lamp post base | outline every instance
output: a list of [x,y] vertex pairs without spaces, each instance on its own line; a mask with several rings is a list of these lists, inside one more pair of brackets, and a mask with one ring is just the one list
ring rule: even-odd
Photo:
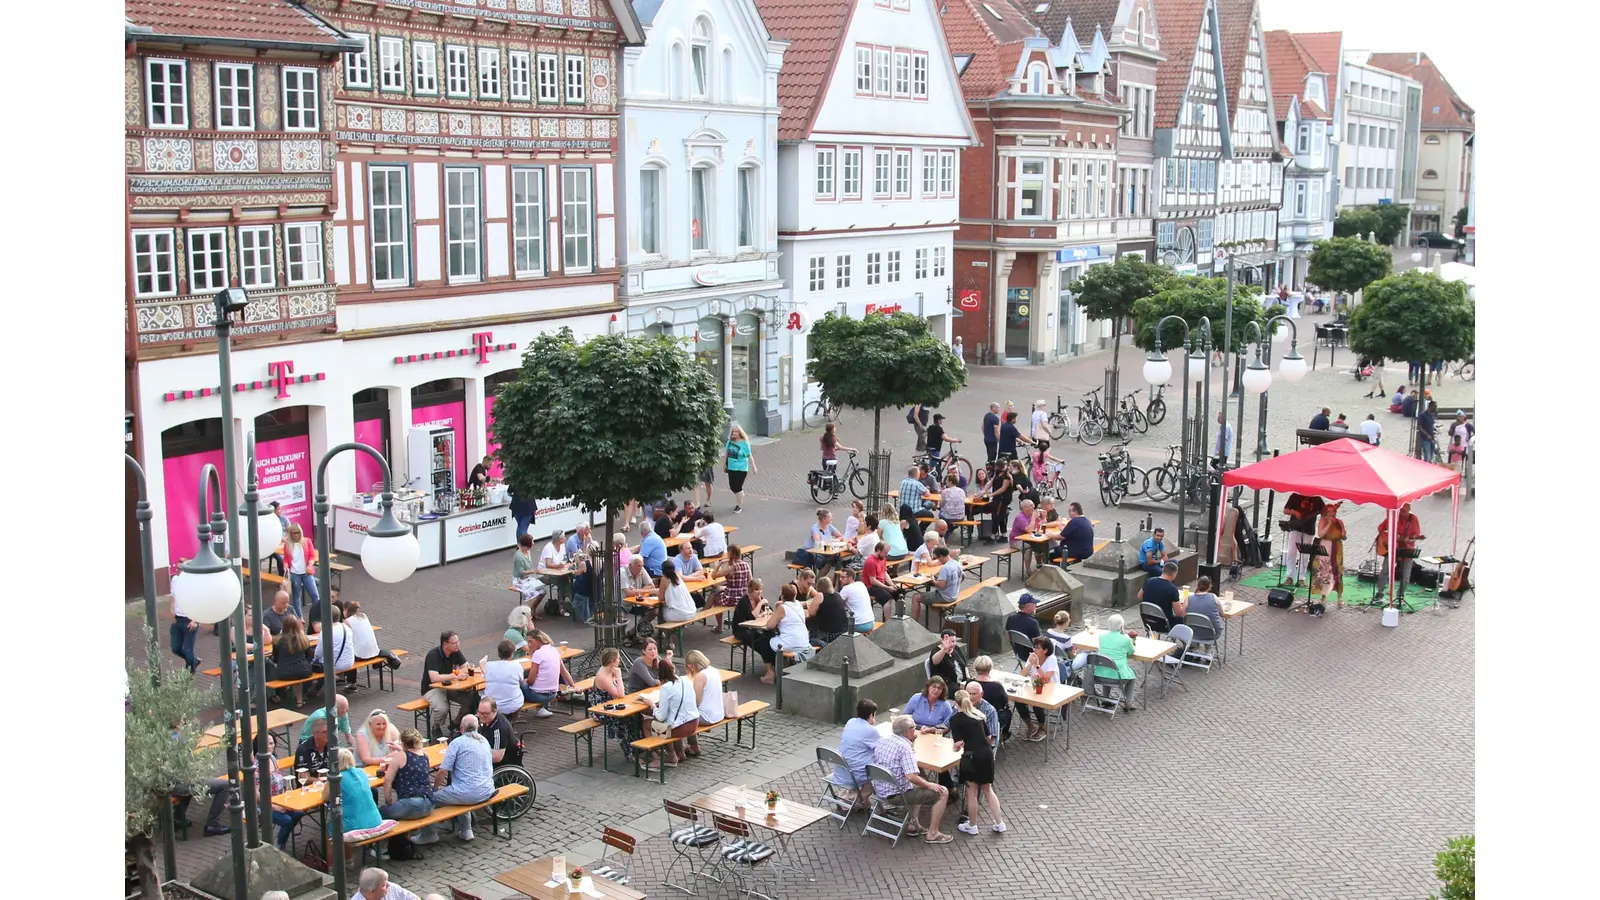
[[220,857],[190,881],[194,888],[220,900],[252,900],[268,890],[283,890],[294,900],[334,900],[335,895],[331,888],[331,878],[305,865],[268,842],[258,847],[245,849],[243,862],[246,876],[246,898],[235,898],[234,861],[231,853]]

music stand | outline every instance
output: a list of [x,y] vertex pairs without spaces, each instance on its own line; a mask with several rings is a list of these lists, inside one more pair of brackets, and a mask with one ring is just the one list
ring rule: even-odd
[[1316,557],[1329,555],[1327,550],[1323,548],[1318,540],[1313,536],[1310,541],[1297,541],[1297,548],[1301,554],[1312,557],[1307,563],[1306,595],[1302,604],[1299,609],[1303,611],[1309,606],[1309,600],[1313,584],[1315,579],[1312,570]]

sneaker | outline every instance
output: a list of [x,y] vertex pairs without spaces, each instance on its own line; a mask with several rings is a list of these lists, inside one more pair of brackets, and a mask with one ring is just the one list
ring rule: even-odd
[[231,830],[230,826],[224,825],[208,825],[203,827],[203,834],[206,836],[217,836],[230,834]]
[[534,713],[535,718],[545,718],[552,717],[553,713],[547,708],[541,708]]
[[1005,833],[1007,830],[1007,826],[1002,822],[992,825],[992,831],[996,833]]
[[976,835],[980,833],[980,831],[976,826],[964,822],[957,825],[957,830],[963,833],[971,835]]
[[439,839],[437,832],[431,828],[422,828],[411,837],[411,842],[416,845],[425,845],[437,843]]
[[735,505],[732,510],[733,513],[737,514],[742,512],[742,505]]
[[475,836],[470,826],[463,830],[457,830],[456,837],[463,842],[469,842],[474,840]]

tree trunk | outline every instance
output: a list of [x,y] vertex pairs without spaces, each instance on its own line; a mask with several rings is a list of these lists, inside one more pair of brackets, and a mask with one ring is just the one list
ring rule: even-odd
[[[1113,358],[1111,396],[1106,399],[1108,407],[1115,409],[1115,404],[1120,394],[1120,339],[1123,317],[1118,316],[1114,319],[1113,332]],[[1117,417],[1113,416],[1113,429]]]
[[126,844],[129,852],[133,855],[141,896],[147,900],[162,900],[163,896],[160,880],[157,875],[153,852],[153,842],[149,836],[141,834],[128,838]]
[[[602,599],[598,605],[598,621],[608,625],[613,625],[621,621],[620,573],[619,556],[610,536],[616,533],[616,511],[613,503],[607,507],[605,540],[600,545],[604,559],[596,580],[597,596]],[[605,646],[613,646],[609,639],[618,632],[615,628],[596,628],[594,632],[597,651]]]

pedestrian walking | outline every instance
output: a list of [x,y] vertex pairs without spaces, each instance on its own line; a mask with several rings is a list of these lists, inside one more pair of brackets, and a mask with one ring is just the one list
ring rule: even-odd
[[964,346],[962,338],[959,335],[955,337],[951,348],[954,355],[963,368],[965,367],[964,350]]
[[999,434],[1001,423],[1000,414],[1001,405],[997,402],[990,402],[988,411],[984,416],[980,430],[986,451],[986,462],[992,465],[997,457]]
[[744,485],[747,475],[756,470],[750,445],[746,434],[740,425],[734,423],[725,446],[725,468],[730,492],[734,495],[735,503],[732,513],[741,513],[744,494]]
[[1424,364],[1419,360],[1408,360],[1408,374],[1407,379],[1409,384],[1420,384],[1422,380],[1424,368]]
[[906,418],[907,422],[912,425],[916,434],[916,451],[921,452],[926,451],[926,431],[929,420],[930,412],[926,407],[920,404],[915,404],[908,410]]

